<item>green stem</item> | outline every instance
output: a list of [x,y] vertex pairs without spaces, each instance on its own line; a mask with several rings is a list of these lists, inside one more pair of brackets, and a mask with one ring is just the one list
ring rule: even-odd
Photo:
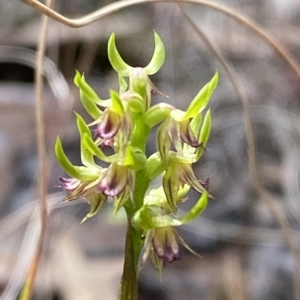
[[[136,171],[136,178],[134,196],[135,204],[134,206],[129,203],[125,205],[128,221],[125,245],[125,257],[123,270],[123,274],[121,280],[118,300],[138,300],[138,274],[139,262],[143,244],[141,241],[142,231],[136,229],[131,226],[131,219],[134,214],[143,204],[144,197],[149,185],[149,180],[145,175],[143,170]],[[149,128],[144,124],[143,116],[135,118],[135,127],[131,137],[132,145],[138,147],[145,152],[146,143],[149,132]]]
[[133,228],[131,225],[130,219],[128,219],[125,247],[125,256],[123,270],[123,274],[121,280],[118,300],[138,300],[138,279],[137,275],[138,271],[138,261],[136,261],[137,256],[139,258],[142,248],[142,244],[140,239],[141,233]]

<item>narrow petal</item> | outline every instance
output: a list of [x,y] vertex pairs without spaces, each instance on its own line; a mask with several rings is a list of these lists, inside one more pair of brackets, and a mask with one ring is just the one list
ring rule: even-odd
[[153,230],[149,230],[146,235],[144,243],[143,251],[142,256],[142,262],[144,263],[146,260],[149,254],[150,250],[152,246],[152,241],[155,231]]
[[180,122],[180,136],[183,142],[184,142],[193,147],[199,147],[200,145],[200,144],[192,131],[188,120]]
[[81,181],[75,178],[68,178],[60,177],[60,184],[59,182],[58,187],[61,187],[64,191],[69,192],[73,191],[74,190],[78,187],[81,182]]
[[193,254],[198,257],[201,258],[202,258],[199,254],[192,249],[184,240],[175,230],[174,232],[178,241],[188,250]]
[[164,121],[159,127],[157,131],[157,145],[159,153],[160,153],[161,159],[166,166],[168,163],[168,155],[171,145],[171,141],[168,135],[168,124],[170,124],[166,121]]
[[178,195],[179,183],[178,171],[171,166],[165,172],[163,176],[163,187],[166,197],[168,203],[172,211],[176,214],[177,214],[177,199]]
[[[63,201],[66,202],[74,200],[81,198],[83,198],[90,194],[94,192],[93,186],[96,184],[96,181],[81,181],[79,185],[76,188],[66,195]],[[91,183],[93,185],[87,188]]]
[[63,150],[61,142],[59,137],[57,137],[55,145],[55,151],[56,157],[60,165],[67,174],[72,177],[81,180],[93,180],[97,178],[98,178],[99,174],[98,175],[98,170],[96,169],[87,168],[82,166],[74,166],[69,160],[65,154],[64,150]]
[[180,123],[173,120],[170,118],[168,122],[168,135],[173,145],[177,152],[182,153],[183,148],[180,130]]
[[187,223],[191,221],[197,217],[205,210],[207,205],[207,201],[208,193],[206,192],[204,192],[194,206],[185,214],[181,220],[181,221],[183,224]]
[[200,112],[202,112],[206,107],[218,83],[218,72],[216,72],[210,82],[207,83],[200,91],[195,97],[190,104],[187,110],[186,109],[185,119],[188,119],[193,117]]
[[194,173],[190,164],[186,164],[181,163],[177,164],[178,174],[179,172],[180,179],[183,183],[187,184],[198,192],[201,193],[206,192],[205,188],[202,186],[196,177]]
[[165,58],[165,52],[164,45],[158,34],[154,31],[155,43],[155,48],[154,53],[150,62],[145,68],[145,71],[147,75],[152,75],[154,74],[160,69],[164,62]]
[[88,219],[92,217],[98,213],[101,208],[105,203],[108,197],[100,193],[94,193],[87,197],[87,198],[90,204],[90,210],[89,212],[84,218],[81,222],[82,223],[86,221]]
[[124,62],[124,61],[120,55],[116,47],[115,40],[115,35],[116,34],[112,33],[109,40],[108,45],[108,57],[110,62],[112,66],[119,75],[126,77],[128,77],[130,72],[133,68]]
[[98,96],[96,92],[89,86],[85,80],[84,75],[81,75],[77,70],[76,73],[74,80],[75,85],[80,88],[80,95],[81,101],[84,107],[89,114],[95,119],[99,118],[100,115],[101,117],[102,111],[97,107],[96,103],[98,102],[98,103],[102,101]]

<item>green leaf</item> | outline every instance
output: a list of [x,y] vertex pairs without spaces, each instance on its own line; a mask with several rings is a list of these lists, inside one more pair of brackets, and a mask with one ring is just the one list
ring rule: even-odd
[[101,100],[93,89],[87,84],[85,80],[84,75],[81,76],[79,72],[77,70],[74,78],[74,82],[77,87],[79,87],[80,91],[80,95],[81,101],[84,107],[91,117],[95,119],[99,118],[101,116],[102,112],[95,103],[102,103],[100,102],[104,100]]
[[114,69],[118,74],[122,76],[127,77],[129,76],[130,72],[133,68],[124,62],[124,61],[120,55],[116,47],[115,40],[115,35],[116,34],[112,33],[109,39],[108,44],[108,57],[111,64]]
[[155,43],[155,49],[151,60],[149,64],[144,68],[147,75],[152,75],[154,74],[160,69],[164,62],[165,58],[165,52],[164,45],[158,34],[154,31]]
[[96,169],[93,169],[80,166],[74,166],[69,160],[66,156],[62,147],[62,145],[59,137],[57,137],[55,145],[55,153],[58,161],[60,165],[66,173],[70,176],[80,180],[93,180],[99,177],[99,174]]
[[195,206],[188,211],[181,220],[182,224],[185,224],[191,221],[201,214],[205,209],[207,205],[208,192],[203,192],[200,198],[195,205]]

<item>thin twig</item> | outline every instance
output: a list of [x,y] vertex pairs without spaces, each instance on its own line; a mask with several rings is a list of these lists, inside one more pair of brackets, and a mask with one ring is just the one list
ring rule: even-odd
[[229,300],[245,300],[245,282],[240,259],[239,260],[240,254],[235,250],[230,249],[225,252],[223,263],[223,273],[224,291],[226,296],[225,298]]
[[225,14],[254,31],[256,33],[275,50],[282,59],[284,59],[300,78],[300,67],[297,62],[284,46],[278,43],[270,34],[254,21],[240,12],[227,7],[224,5],[205,0],[129,0],[125,0],[112,3],[82,17],[73,19],[64,17],[64,16],[58,13],[36,0],[19,0],[33,7],[37,10],[61,23],[71,27],[77,28],[86,26],[104,17],[120,10],[124,8],[140,4],[147,3],[170,2],[168,3],[181,2],[193,3],[211,8]]
[[222,54],[209,39],[193,20],[186,11],[182,3],[179,3],[180,8],[187,21],[188,21],[195,31],[207,45],[208,47],[218,59],[224,68],[230,79],[236,92],[241,100],[244,112],[244,121],[246,129],[246,136],[248,149],[249,167],[250,173],[252,177],[254,187],[258,193],[260,199],[265,202],[279,225],[290,249],[294,262],[295,269],[294,276],[294,282],[296,295],[296,299],[300,300],[300,260],[297,237],[292,230],[283,210],[281,209],[273,198],[263,186],[260,179],[256,153],[256,149],[253,130],[249,110],[249,102],[247,96],[244,91],[239,82],[233,67],[226,60]]
[[[43,59],[45,51],[48,25],[48,17],[43,15],[42,22],[42,27],[38,47],[36,69],[35,75],[36,105],[35,113],[36,111],[37,142],[39,166],[39,174],[38,178],[39,188],[40,210],[40,219],[41,225],[40,234],[35,254],[31,262],[26,279],[20,298],[22,300],[27,300],[31,298],[31,296],[35,280],[38,267],[41,257],[46,233],[47,219],[47,205],[46,201],[47,189],[47,173],[46,158],[45,135],[45,130],[43,106],[43,76],[42,72],[43,68]],[[47,0],[47,6],[51,6],[53,1],[51,0]]]

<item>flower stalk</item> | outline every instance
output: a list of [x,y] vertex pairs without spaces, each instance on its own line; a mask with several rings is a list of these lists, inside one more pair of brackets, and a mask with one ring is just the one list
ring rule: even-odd
[[[76,114],[80,141],[82,166],[74,166],[65,155],[61,141],[57,138],[55,149],[58,162],[70,178],[60,177],[60,186],[66,194],[64,201],[72,201],[83,197],[89,204],[91,209],[82,222],[96,215],[106,202],[113,202],[114,209],[113,216],[121,209],[125,209],[128,221],[126,238],[124,267],[119,294],[119,300],[138,300],[137,277],[140,266],[149,256],[160,275],[165,266],[181,257],[179,243],[195,255],[199,255],[188,246],[176,231],[176,227],[190,222],[203,212],[210,196],[208,192],[208,180],[204,181],[198,180],[193,172],[192,165],[200,159],[206,149],[211,127],[211,113],[206,108],[218,82],[218,73],[204,86],[191,102],[186,111],[179,110],[167,103],[161,103],[151,106],[151,99],[153,91],[162,96],[148,76],[155,74],[161,67],[165,58],[164,46],[158,34],[154,32],[155,50],[149,64],[144,68],[130,66],[124,62],[115,44],[115,34],[111,35],[108,44],[108,55],[111,65],[118,74],[119,92],[111,90],[109,99],[104,100],[100,98],[85,80],[84,75],[77,71],[73,81],[79,89],[81,101],[92,120],[88,125],[80,115]],[[182,217],[178,216],[178,206],[189,198],[187,194],[191,188],[200,194],[199,201]],[[157,152],[147,157],[146,146],[149,134],[155,125],[158,125],[156,142]],[[160,175],[163,177],[160,188],[149,190],[150,183]],[[107,146],[114,153],[108,156],[101,150]],[[95,158],[104,162],[109,166],[103,167],[96,163]]]

